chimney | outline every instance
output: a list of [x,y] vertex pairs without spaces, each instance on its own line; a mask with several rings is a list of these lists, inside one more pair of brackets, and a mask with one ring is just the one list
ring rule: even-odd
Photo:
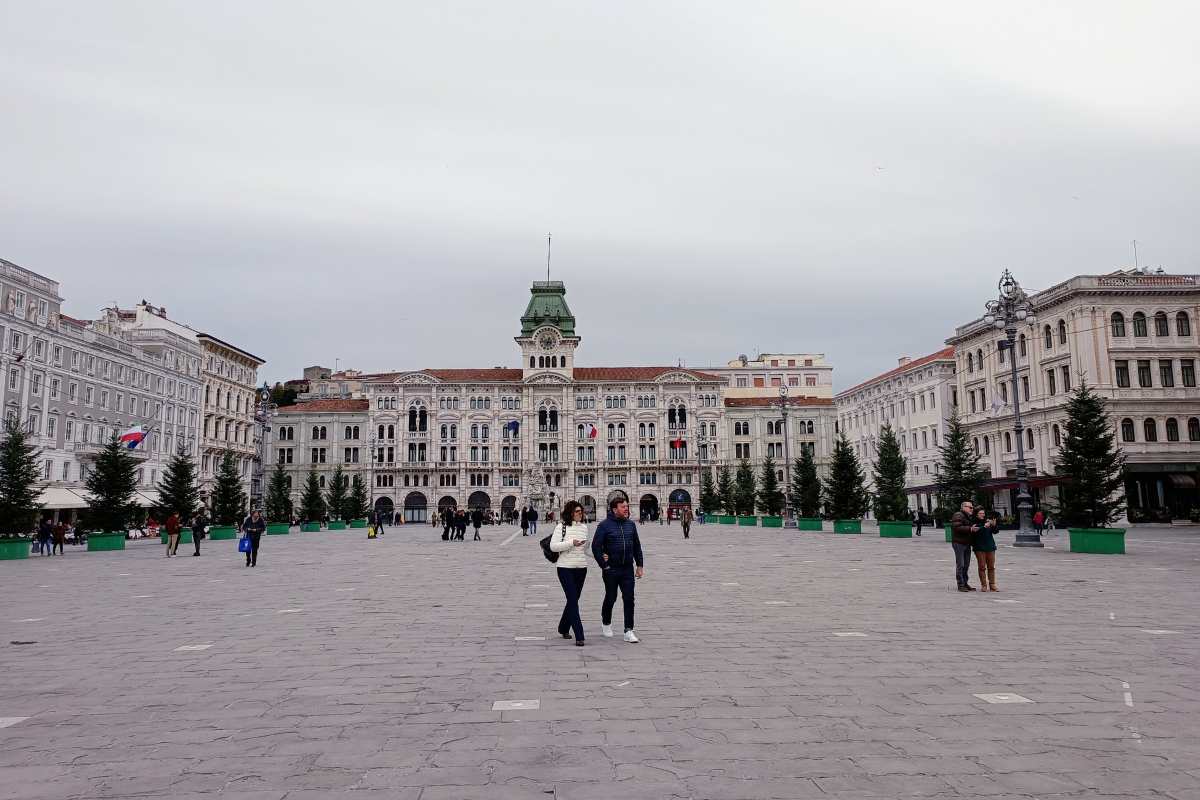
[[898,358],[898,366],[902,367],[910,363],[911,358],[907,356],[903,356]]

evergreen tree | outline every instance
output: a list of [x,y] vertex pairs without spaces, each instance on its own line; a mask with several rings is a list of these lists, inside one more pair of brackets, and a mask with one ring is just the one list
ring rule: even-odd
[[296,404],[297,396],[297,391],[293,388],[283,386],[279,381],[270,389],[270,401],[274,403],[279,407],[291,406]]
[[41,473],[38,464],[42,451],[31,443],[28,432],[19,424],[17,415],[4,419],[3,430],[4,437],[0,444],[0,535],[16,536],[28,534],[35,529],[41,506],[40,500],[41,488],[37,485],[41,480]]
[[962,502],[980,499],[982,482],[986,474],[980,464],[979,456],[971,445],[956,411],[949,419],[947,433],[939,449],[940,461],[936,483],[939,505],[951,514],[959,509]]
[[733,480],[728,465],[722,465],[718,470],[716,491],[720,508],[727,515],[735,514],[735,489]]
[[268,491],[265,502],[265,512],[268,521],[277,523],[290,522],[292,513],[292,507],[287,476],[282,463],[277,463],[271,475],[268,485]]
[[869,505],[869,496],[865,488],[865,477],[856,454],[843,433],[835,442],[829,477],[825,489],[829,510],[835,520],[853,520],[861,518],[865,513]]
[[739,463],[734,480],[734,495],[733,502],[736,514],[743,516],[749,516],[754,514],[757,495],[757,484],[754,471],[747,459],[742,459]]
[[199,489],[195,479],[195,466],[190,457],[177,453],[169,462],[158,485],[159,501],[158,511],[162,519],[166,520],[172,513],[178,514],[181,521],[189,520],[196,512],[200,505]]
[[245,512],[247,497],[242,485],[236,462],[232,452],[227,451],[222,459],[216,475],[212,498],[212,509],[214,524],[224,526],[239,524]]
[[337,465],[330,479],[325,499],[329,514],[331,519],[340,520],[345,519],[348,480],[341,466]]
[[349,519],[360,519],[368,517],[370,513],[370,503],[366,487],[360,475],[354,474],[351,483],[351,489],[346,501],[344,518]]
[[801,456],[794,461],[792,480],[790,489],[792,505],[799,517],[808,518],[816,518],[820,516],[821,498],[822,487],[817,475],[816,466],[810,449],[801,444]]
[[1118,448],[1115,431],[1107,417],[1105,399],[1094,392],[1082,377],[1078,386],[1072,393],[1066,407],[1065,437],[1055,464],[1056,473],[1067,480],[1060,486],[1056,514],[1066,524],[1078,527],[1098,528],[1105,527],[1120,517],[1125,507],[1125,499],[1123,491],[1125,456]]
[[99,533],[124,533],[141,510],[134,502],[137,487],[136,462],[131,453],[114,435],[97,456],[85,482],[88,498],[88,510],[87,519],[90,530]]
[[772,458],[767,457],[762,464],[759,482],[760,486],[758,494],[758,509],[766,515],[779,516],[782,512],[784,504],[784,493],[780,488],[775,464]]
[[877,450],[878,456],[873,475],[875,491],[873,501],[875,518],[879,521],[906,521],[910,519],[906,489],[907,463],[901,452],[900,444],[890,424],[885,424],[881,430]]
[[301,516],[305,522],[322,522],[326,512],[326,503],[321,489],[317,473],[314,467],[307,477],[304,490],[301,499]]
[[702,472],[701,483],[701,489],[699,503],[700,511],[707,515],[715,513],[720,507],[720,501],[711,468],[705,467]]

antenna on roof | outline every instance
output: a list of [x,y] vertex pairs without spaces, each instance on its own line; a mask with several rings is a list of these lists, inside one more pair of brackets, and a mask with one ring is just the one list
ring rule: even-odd
[[1132,240],[1132,244],[1133,252],[1135,263],[1135,270],[1139,269],[1138,268],[1137,242],[1136,240]]
[[547,261],[546,265],[547,275],[547,282],[551,281],[550,280],[550,269],[551,247],[551,235],[548,231],[547,238]]

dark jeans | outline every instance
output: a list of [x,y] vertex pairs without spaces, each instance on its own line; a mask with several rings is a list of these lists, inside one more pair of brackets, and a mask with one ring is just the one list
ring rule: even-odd
[[682,525],[683,530],[684,538],[689,538],[691,523],[689,522],[683,522]]
[[558,628],[559,635],[566,635],[568,630],[573,631],[576,641],[584,641],[584,635],[578,603],[585,581],[587,573],[587,568],[560,568],[557,571],[559,581],[563,588],[566,600],[566,604],[559,621]]
[[473,525],[474,533],[474,540],[481,540],[479,533],[480,529],[480,525]]
[[615,604],[618,587],[622,596],[624,616],[624,629],[628,631],[634,629],[635,587],[634,565],[626,565],[604,569],[602,575],[605,587],[605,594],[602,606],[602,621],[604,625],[611,625],[613,608]]
[[52,556],[56,548],[60,555],[64,554],[64,545],[62,541],[52,543],[51,552]]
[[261,534],[250,534],[251,546],[251,552],[246,554],[246,560],[247,564],[252,566],[256,565],[260,544]]
[[971,557],[971,548],[969,544],[951,543],[955,553],[956,571],[956,578],[958,586],[962,587],[968,585],[968,580]]
[[195,555],[200,555],[200,542],[203,537],[203,529],[198,529],[200,530],[193,529],[193,540],[195,551]]

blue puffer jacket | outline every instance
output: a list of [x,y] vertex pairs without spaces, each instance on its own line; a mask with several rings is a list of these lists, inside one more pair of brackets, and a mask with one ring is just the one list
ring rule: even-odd
[[[607,518],[597,526],[592,542],[592,552],[598,564],[604,569],[615,567],[626,567],[633,563],[639,567],[643,567],[643,555],[636,525],[631,519],[620,519],[610,512]],[[609,560],[603,559],[606,554]]]

